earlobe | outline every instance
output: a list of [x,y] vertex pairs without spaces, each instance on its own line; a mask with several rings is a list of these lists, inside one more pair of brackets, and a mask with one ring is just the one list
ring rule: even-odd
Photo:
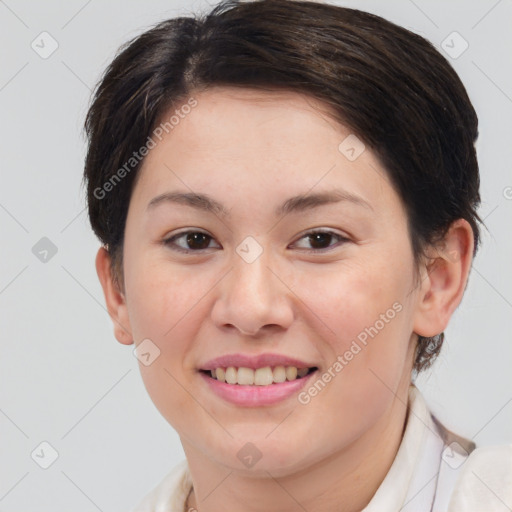
[[464,293],[472,262],[474,241],[472,228],[466,220],[460,218],[452,224],[441,245],[433,250],[429,264],[423,267],[423,276],[420,286],[413,329],[416,334],[426,337],[433,337],[445,330],[453,313],[460,303]]
[[127,308],[124,295],[115,285],[111,271],[111,259],[107,249],[101,246],[97,253],[95,262],[97,274],[103,290],[107,309],[114,325],[114,334],[117,340],[122,344],[129,345],[134,343],[128,316]]

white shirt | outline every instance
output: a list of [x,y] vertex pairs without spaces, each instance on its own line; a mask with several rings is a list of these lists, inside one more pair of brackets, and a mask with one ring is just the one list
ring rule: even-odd
[[[392,466],[371,500],[362,512],[512,512],[512,445],[494,446],[476,448],[474,442],[447,431],[430,412],[418,389],[412,384],[409,391],[409,412],[403,437]],[[186,512],[185,505],[192,483],[187,461],[183,460],[170,471],[164,478],[131,512]]]

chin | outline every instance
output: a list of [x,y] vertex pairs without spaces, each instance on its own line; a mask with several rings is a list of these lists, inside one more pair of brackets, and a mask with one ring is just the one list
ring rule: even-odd
[[256,477],[263,477],[268,478],[269,473],[275,477],[285,477],[305,469],[313,462],[306,457],[303,450],[298,450],[297,446],[305,445],[302,441],[295,441],[294,436],[288,436],[287,442],[261,437],[261,431],[259,436],[254,436],[252,441],[245,441],[250,437],[244,437],[242,441],[240,437],[225,445],[222,453],[212,453],[210,457],[230,470]]

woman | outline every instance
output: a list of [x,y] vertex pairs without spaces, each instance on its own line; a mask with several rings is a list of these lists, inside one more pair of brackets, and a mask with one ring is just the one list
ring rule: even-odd
[[445,59],[426,40],[375,15],[321,3],[284,0],[266,0],[246,3],[222,2],[206,17],[169,19],[130,42],[110,65],[97,89],[85,123],[89,141],[85,170],[91,225],[103,244],[95,263],[119,343],[134,344],[146,390],[163,416],[178,431],[186,457],[142,501],[135,511],[399,511],[501,511],[512,505],[511,447],[476,448],[473,442],[448,431],[431,413],[414,383],[415,374],[430,366],[442,346],[444,330],[462,298],[479,241],[479,177],[474,145],[477,135],[477,117],[462,83]]

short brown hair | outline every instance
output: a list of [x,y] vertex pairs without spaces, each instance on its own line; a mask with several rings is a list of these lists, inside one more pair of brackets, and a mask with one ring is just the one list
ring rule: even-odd
[[[474,144],[478,135],[478,119],[462,82],[445,58],[425,39],[378,16],[365,12],[312,1],[288,0],[259,0],[248,2],[224,0],[207,14],[166,20],[125,44],[106,70],[97,87],[85,123],[88,145],[84,174],[90,220],[93,230],[110,252],[114,277],[119,287],[123,289],[122,248],[128,205],[141,162],[137,162],[102,196],[98,193],[146,141],[164,115],[194,93],[215,86],[233,86],[271,90],[282,89],[308,94],[329,105],[337,120],[349,128],[377,155],[405,205],[416,268],[427,247],[442,239],[453,221],[466,218],[473,230],[475,256],[479,243],[479,173]],[[430,365],[441,349],[444,333],[431,338],[419,336],[414,367],[417,373]]]

